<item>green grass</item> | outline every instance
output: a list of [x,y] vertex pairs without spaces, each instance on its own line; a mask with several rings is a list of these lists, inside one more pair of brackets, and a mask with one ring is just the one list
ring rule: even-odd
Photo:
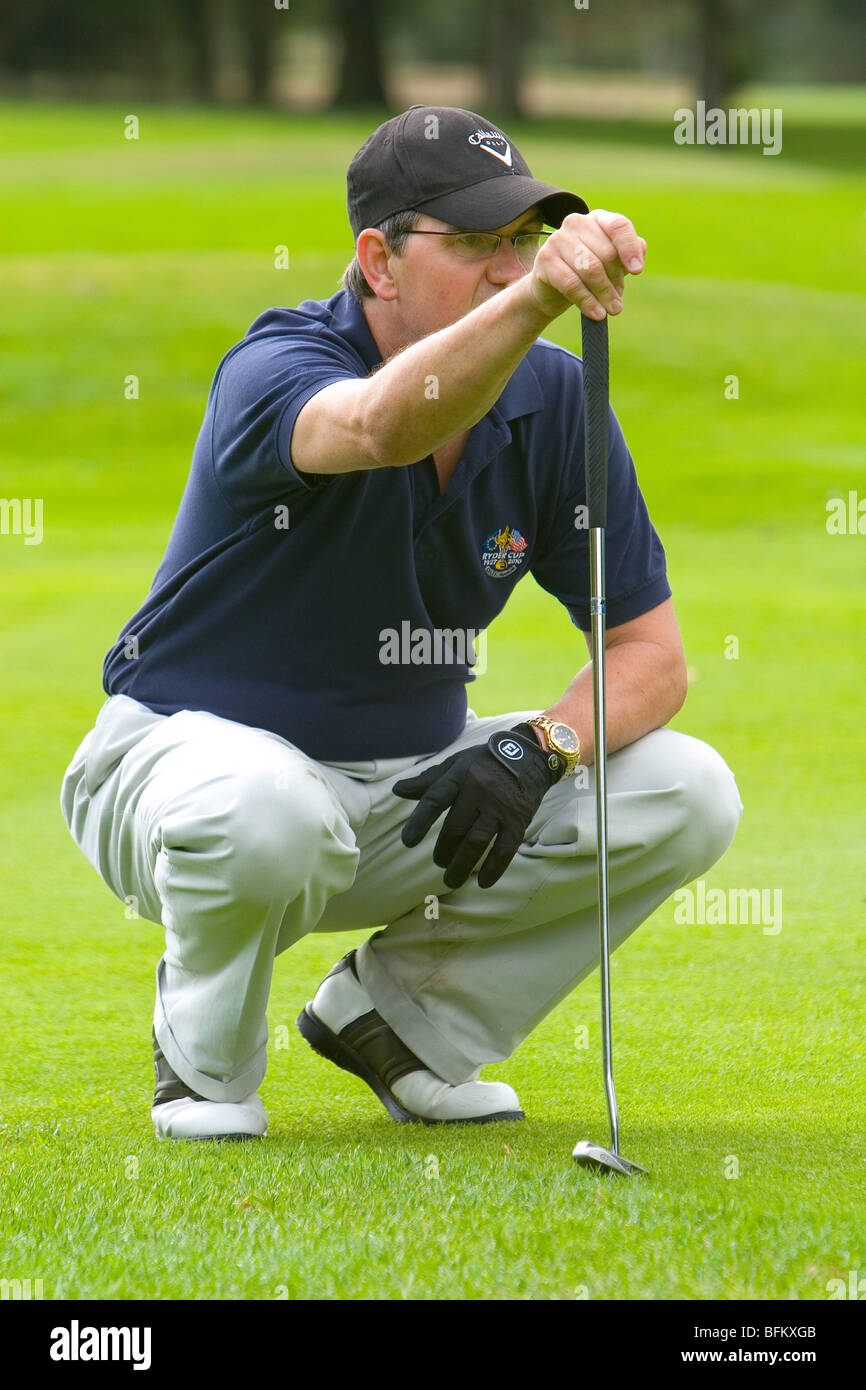
[[[693,680],[675,726],[713,743],[734,769],[746,809],[734,846],[706,877],[709,886],[782,889],[783,927],[678,925],[668,901],[613,958],[614,1041],[624,1149],[652,1171],[632,1185],[597,1179],[570,1163],[575,1138],[606,1135],[595,976],[547,1018],[510,1060],[485,1072],[515,1085],[528,1116],[522,1125],[459,1129],[394,1126],[366,1089],[310,1053],[292,1022],[326,970],[361,934],[311,935],[278,960],[270,1003],[271,1058],[262,1093],[271,1123],[267,1140],[248,1146],[172,1146],[155,1141],[149,1123],[153,973],[163,945],[155,925],[128,919],[69,839],[56,802],[62,772],[101,704],[101,658],[147,590],[171,527],[215,364],[265,306],[331,294],[350,251],[342,187],[346,163],[367,132],[361,120],[142,109],[139,144],[122,141],[122,107],[0,107],[0,179],[6,191],[0,247],[0,402],[4,416],[0,495],[44,498],[44,544],[0,535],[3,919],[0,1276],[42,1278],[46,1298],[824,1299],[828,1280],[866,1269],[864,1020],[863,743],[861,728],[866,537],[826,534],[826,499],[865,487],[862,449],[863,203],[856,150],[864,132],[839,99],[810,125],[809,93],[799,92],[781,156],[677,148],[659,125],[544,122],[514,132],[536,171],[630,215],[649,244],[648,267],[612,330],[612,394],[664,544]],[[488,670],[469,694],[479,714],[552,702],[585,659],[583,642],[555,601],[528,582],[489,631]],[[578,323],[567,315],[549,335],[577,349]],[[289,245],[290,270],[273,269],[273,247]],[[126,374],[140,376],[140,400],[123,399]],[[739,399],[724,398],[727,376],[739,377]]]

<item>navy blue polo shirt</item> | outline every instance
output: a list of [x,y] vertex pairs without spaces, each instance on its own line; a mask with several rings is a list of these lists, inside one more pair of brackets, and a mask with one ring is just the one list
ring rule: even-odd
[[[528,574],[566,606],[577,627],[590,629],[588,533],[577,510],[584,502],[582,367],[577,356],[541,338],[530,348],[489,413],[475,427],[443,495],[431,456],[408,466],[326,475],[300,474],[293,465],[290,439],[301,406],[329,383],[366,376],[382,361],[359,304],[346,290],[327,299],[265,311],[220,362],[211,387],[185,490],[167,548],[148,595],[105,657],[103,682],[106,693],[125,693],[159,713],[198,709],[275,732],[318,760],[347,761],[436,753],[463,731],[477,635],[500,613],[517,583]],[[607,554],[607,624],[612,627],[638,616],[669,598],[664,549],[650,521],[620,426],[611,412]],[[561,690],[537,690],[539,709],[560,698]]]

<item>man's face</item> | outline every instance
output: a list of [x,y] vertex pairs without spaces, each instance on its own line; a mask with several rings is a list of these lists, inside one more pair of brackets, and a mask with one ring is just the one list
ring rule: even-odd
[[[415,341],[456,321],[526,274],[527,266],[521,262],[508,236],[521,232],[541,231],[543,220],[537,207],[533,207],[506,225],[489,229],[503,235],[499,248],[493,255],[478,261],[462,259],[450,236],[409,235],[402,256],[391,256],[389,268],[398,290],[395,306],[398,310],[406,341]],[[465,230],[424,213],[416,225],[417,232],[455,233]]]

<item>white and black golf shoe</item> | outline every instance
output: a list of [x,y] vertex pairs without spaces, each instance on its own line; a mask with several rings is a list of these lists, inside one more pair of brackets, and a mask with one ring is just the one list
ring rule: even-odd
[[452,1086],[430,1071],[406,1046],[372,1006],[372,1001],[356,975],[354,949],[335,965],[297,1019],[297,1028],[317,1053],[365,1081],[395,1120],[402,1123],[484,1123],[525,1118],[516,1094],[508,1084],[471,1081]]
[[156,1076],[155,1091],[151,1114],[157,1137],[188,1141],[221,1140],[242,1140],[263,1136],[267,1129],[267,1117],[257,1092],[237,1103],[209,1101],[186,1086],[169,1065],[153,1032],[154,1061]]

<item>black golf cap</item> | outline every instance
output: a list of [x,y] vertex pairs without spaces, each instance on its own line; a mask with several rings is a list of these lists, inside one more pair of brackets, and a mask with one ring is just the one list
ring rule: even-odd
[[557,228],[569,213],[588,213],[589,207],[579,196],[535,179],[519,151],[504,133],[478,114],[461,108],[415,105],[376,128],[352,159],[347,178],[349,220],[355,239],[363,228],[377,226],[386,218],[398,212],[413,209],[470,230],[487,230],[506,225],[534,205],[539,205],[545,222]]

